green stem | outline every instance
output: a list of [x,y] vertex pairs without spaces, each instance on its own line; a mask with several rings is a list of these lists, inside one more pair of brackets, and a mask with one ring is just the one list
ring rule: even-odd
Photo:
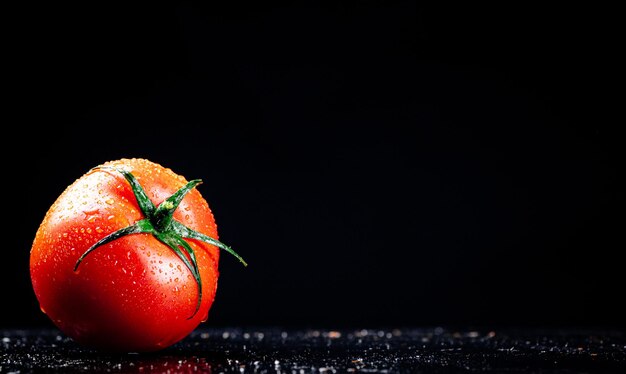
[[105,166],[100,166],[91,170],[109,170],[116,171],[123,175],[131,187],[139,207],[145,218],[127,227],[118,230],[102,238],[85,251],[76,262],[74,269],[76,271],[85,258],[96,249],[122,237],[134,234],[151,234],[174,252],[185,265],[194,277],[198,288],[198,296],[195,310],[190,319],[196,315],[201,305],[202,295],[202,283],[195,253],[192,247],[183,238],[198,240],[213,245],[225,250],[234,256],[246,267],[247,263],[231,248],[217,240],[194,230],[173,219],[174,213],[186,195],[194,188],[202,182],[201,180],[192,180],[165,200],[157,208],[148,197],[145,191],[133,174],[122,169]]

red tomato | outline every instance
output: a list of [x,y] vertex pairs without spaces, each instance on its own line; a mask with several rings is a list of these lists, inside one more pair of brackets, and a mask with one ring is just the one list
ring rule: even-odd
[[31,250],[30,269],[33,287],[42,309],[64,333],[81,343],[102,349],[122,351],[152,351],[164,348],[184,338],[207,317],[216,293],[218,274],[219,247],[235,253],[217,240],[217,227],[208,204],[194,187],[199,181],[189,182],[169,169],[144,159],[123,159],[110,162],[91,170],[68,187],[48,211],[37,233]]

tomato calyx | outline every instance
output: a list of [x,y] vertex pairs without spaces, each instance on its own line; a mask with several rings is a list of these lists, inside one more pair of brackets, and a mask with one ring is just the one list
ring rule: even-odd
[[200,179],[192,180],[169,197],[156,207],[148,197],[145,191],[131,172],[121,169],[103,166],[91,170],[108,170],[115,171],[123,175],[130,185],[144,218],[131,225],[118,230],[102,238],[85,251],[79,258],[74,267],[75,273],[85,257],[97,248],[125,236],[135,234],[150,234],[173,250],[193,275],[198,288],[198,296],[196,308],[190,319],[194,317],[200,308],[202,296],[202,282],[194,250],[184,238],[201,241],[213,245],[226,251],[234,256],[246,267],[247,263],[231,248],[217,240],[194,230],[173,219],[173,214],[180,204],[186,194],[202,182]]

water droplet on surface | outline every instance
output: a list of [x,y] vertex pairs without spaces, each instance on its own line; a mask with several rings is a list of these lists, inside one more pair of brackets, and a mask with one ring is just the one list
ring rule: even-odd
[[113,215],[111,215],[107,217],[107,220],[112,220],[116,217]]
[[121,269],[124,274],[128,273],[127,272],[126,269],[122,267]]
[[127,257],[130,261],[131,256],[131,252],[129,250],[127,253]]
[[175,282],[179,282],[179,278],[177,276],[174,280]]
[[112,205],[114,203],[114,199],[112,198],[110,198],[104,201],[109,205]]
[[89,235],[92,231],[92,229],[88,227],[86,230],[86,231]]
[[91,223],[92,222],[96,220],[97,218],[97,216],[93,215],[91,216],[86,220]]
[[172,268],[173,268],[173,264],[171,263],[169,263],[169,267]]
[[68,235],[67,231],[66,233],[65,231],[62,235],[63,237],[67,237]]
[[95,228],[96,232],[101,233],[103,232],[103,229],[102,228],[98,226],[98,227]]
[[191,219],[190,218],[190,217],[187,213],[185,216],[186,221],[187,220]]

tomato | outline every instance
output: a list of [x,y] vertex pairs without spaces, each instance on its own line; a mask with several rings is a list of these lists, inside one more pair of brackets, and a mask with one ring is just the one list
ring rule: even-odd
[[144,159],[123,159],[106,163],[93,169],[70,185],[49,209],[36,234],[30,255],[30,271],[34,291],[43,312],[66,334],[80,343],[102,349],[120,351],[155,351],[166,347],[182,339],[207,318],[216,293],[218,277],[219,247],[242,259],[228,247],[218,241],[217,225],[207,203],[195,188],[199,180],[189,182],[169,169]]

